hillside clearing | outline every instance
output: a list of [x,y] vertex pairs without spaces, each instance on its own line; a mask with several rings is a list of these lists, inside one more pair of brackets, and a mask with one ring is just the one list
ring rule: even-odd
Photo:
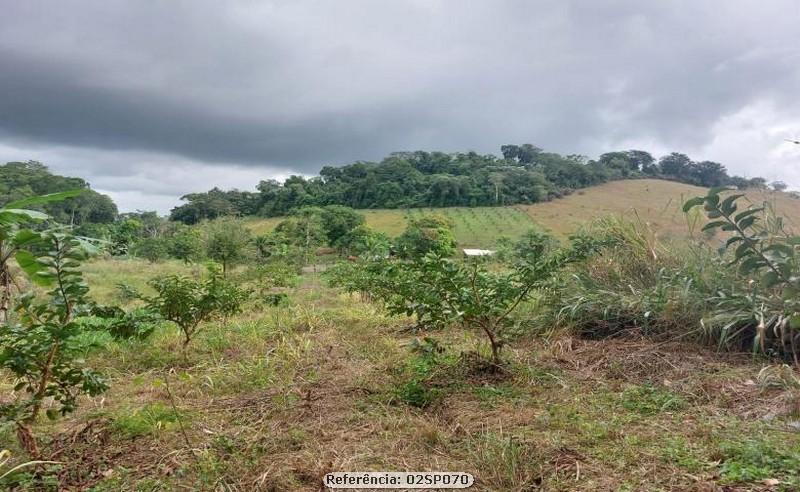
[[[638,179],[611,182],[579,190],[563,198],[541,203],[503,207],[465,207],[382,210],[359,210],[366,218],[367,225],[392,237],[398,236],[405,228],[409,217],[424,213],[437,213],[450,218],[454,224],[454,234],[461,247],[493,247],[500,237],[518,238],[526,231],[532,228],[543,230],[563,239],[588,222],[604,216],[618,216],[645,223],[662,238],[687,237],[691,228],[686,215],[680,210],[684,201],[690,197],[705,194],[704,188],[671,181],[655,179]],[[786,193],[755,190],[747,190],[747,198],[753,203],[771,202],[791,227],[800,225],[800,200]],[[248,226],[257,234],[269,232],[280,222],[280,218],[248,219]]]

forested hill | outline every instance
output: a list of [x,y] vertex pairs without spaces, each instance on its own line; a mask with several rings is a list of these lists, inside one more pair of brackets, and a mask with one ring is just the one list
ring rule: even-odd
[[[325,166],[317,177],[292,176],[283,183],[273,180],[260,181],[255,192],[211,190],[181,197],[186,203],[173,209],[171,218],[189,224],[226,215],[278,217],[305,206],[343,205],[359,209],[379,208],[384,209],[402,208],[530,204],[549,200],[579,189],[610,181],[643,177],[667,179],[706,187],[728,185],[740,188],[766,186],[763,178],[748,179],[729,175],[722,164],[710,161],[695,162],[685,154],[673,153],[657,159],[646,151],[632,150],[605,153],[594,161],[579,155],[564,155],[548,152],[529,144],[501,146],[502,157],[474,153],[410,152],[395,152],[377,163],[360,161],[340,167]],[[786,185],[775,183],[780,188]]]
[[90,189],[89,184],[81,178],[60,176],[51,173],[45,165],[35,161],[26,162],[10,162],[0,166],[0,206],[23,198],[83,188],[85,192],[76,197],[38,206],[60,223],[79,225],[99,223],[109,223],[116,220],[118,212],[115,203],[107,196]]

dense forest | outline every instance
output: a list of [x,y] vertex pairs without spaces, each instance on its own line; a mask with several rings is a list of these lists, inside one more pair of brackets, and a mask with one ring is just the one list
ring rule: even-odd
[[394,152],[378,163],[358,161],[341,167],[325,166],[317,177],[292,176],[282,183],[275,180],[260,181],[255,192],[213,189],[204,193],[193,193],[181,197],[186,202],[172,210],[171,219],[190,224],[225,215],[281,216],[299,208],[309,206],[343,205],[358,209],[504,205],[541,202],[562,196],[574,190],[613,180],[647,177],[668,179],[703,186],[729,185],[739,188],[767,186],[764,179],[729,176],[724,165],[711,161],[694,161],[685,154],[673,153],[656,159],[648,152],[637,150],[609,152],[594,160],[578,155],[564,155],[545,151],[530,144],[501,146],[502,157],[474,153],[412,152]]

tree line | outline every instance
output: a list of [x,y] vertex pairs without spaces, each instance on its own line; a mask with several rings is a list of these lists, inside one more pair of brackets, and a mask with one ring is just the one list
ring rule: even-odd
[[[549,152],[530,144],[501,146],[501,157],[470,152],[451,153],[418,151],[393,153],[379,162],[358,161],[341,167],[325,166],[316,177],[291,176],[283,182],[272,179],[260,181],[255,192],[214,188],[206,192],[188,194],[180,198],[185,202],[171,211],[169,219],[186,224],[194,224],[224,216],[285,216],[305,207],[345,206],[357,209],[468,206],[490,206],[537,203],[560,197],[574,190],[616,180],[648,177],[666,179],[706,187],[727,185],[741,189],[767,187],[766,179],[730,176],[722,164],[711,161],[695,161],[685,154],[674,152],[657,159],[644,150],[610,151],[593,160],[580,155],[565,155]],[[92,190],[84,179],[53,174],[44,164],[34,161],[0,164],[0,205],[28,197],[82,188],[86,192],[69,199],[37,206],[57,222],[78,227],[80,233],[95,237],[107,236],[104,225],[123,222],[134,228],[146,228],[161,224],[155,212],[119,213],[111,198]],[[774,181],[773,188],[783,190],[787,185]]]
[[[609,152],[591,160],[582,155],[565,155],[549,152],[530,144],[501,146],[501,157],[470,152],[451,153],[418,151],[393,153],[379,162],[358,161],[341,167],[324,166],[317,177],[291,176],[282,183],[276,180],[263,180],[257,186],[257,192],[235,190],[225,191],[215,187],[207,192],[187,194],[181,198],[185,203],[171,210],[171,219],[189,224],[228,215],[273,217],[287,215],[294,210],[311,206],[342,205],[357,209],[468,206],[489,206],[536,203],[560,197],[574,190],[616,180],[648,177],[666,179],[706,187],[726,185],[742,188],[767,186],[766,179],[730,176],[722,164],[711,161],[695,161],[685,154],[674,152],[657,159],[646,151],[632,150]],[[777,188],[785,189],[784,183],[774,183]]]

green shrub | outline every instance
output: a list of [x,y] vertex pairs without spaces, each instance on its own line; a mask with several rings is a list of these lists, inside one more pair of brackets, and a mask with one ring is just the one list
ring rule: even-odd
[[168,254],[174,258],[182,260],[187,263],[201,261],[204,257],[204,246],[201,231],[196,227],[183,226],[179,228],[171,238],[168,243]]
[[452,358],[445,355],[445,349],[434,338],[426,337],[422,340],[416,339],[411,344],[412,357],[408,359],[403,370],[405,381],[395,389],[394,396],[403,403],[419,408],[425,408],[438,399],[442,393],[441,389],[432,387],[428,383],[436,370],[442,366],[452,362]]
[[145,259],[152,263],[160,262],[168,258],[169,254],[168,246],[169,246],[168,240],[164,238],[144,238],[135,243],[133,250],[134,255]]
[[222,275],[226,276],[231,266],[241,262],[251,255],[252,235],[250,231],[240,219],[225,217],[216,220],[207,224],[205,228],[205,250],[207,257],[222,264]]
[[708,299],[713,306],[711,315],[704,320],[703,326],[709,339],[714,340],[723,348],[741,348],[749,345],[754,352],[792,357],[796,365],[800,366],[800,256],[798,252],[800,237],[785,230],[782,218],[775,215],[771,208],[766,206],[749,206],[743,211],[737,207],[742,194],[722,194],[726,188],[712,188],[704,197],[696,197],[686,202],[683,209],[687,211],[700,206],[709,220],[702,231],[720,230],[728,237],[719,251],[730,258],[729,266],[739,277],[740,281],[719,286],[715,294]]
[[344,254],[369,258],[382,258],[388,256],[391,249],[391,241],[385,234],[373,230],[365,226],[358,226],[339,238],[335,245]]
[[136,308],[127,312],[116,306],[95,306],[90,310],[91,316],[79,318],[79,322],[88,329],[102,330],[106,331],[116,339],[137,339],[142,340],[148,338],[163,319],[157,313],[145,308]]
[[195,280],[184,276],[172,275],[157,278],[150,281],[149,285],[156,291],[156,295],[151,297],[138,295],[146,304],[148,310],[159,314],[164,319],[175,323],[184,335],[183,347],[186,348],[202,323],[217,315],[228,316],[240,312],[242,303],[250,296],[248,292],[225,280],[221,272],[216,268],[209,268],[209,276],[204,280]]
[[177,414],[170,405],[157,402],[149,404],[126,414],[117,417],[113,419],[112,428],[124,436],[130,438],[156,433],[162,430],[170,430],[184,415]]
[[452,232],[452,222],[448,219],[439,215],[424,215],[418,218],[411,219],[406,229],[396,240],[396,246],[401,257],[408,258],[420,258],[428,254],[446,257],[452,256],[456,250],[456,242]]
[[384,303],[390,313],[416,317],[418,324],[424,327],[437,329],[456,324],[480,330],[485,334],[491,348],[493,364],[500,365],[500,350],[506,342],[505,337],[513,322],[512,315],[524,300],[528,299],[533,290],[546,284],[556,272],[567,265],[584,259],[603,247],[604,243],[581,236],[574,239],[571,247],[554,250],[545,256],[540,255],[527,261],[521,261],[508,270],[499,272],[491,269],[482,261],[463,262],[441,257],[431,253],[411,261],[400,261],[381,259],[339,266],[328,276],[333,286],[341,286],[350,291],[365,292]]
[[52,287],[45,301],[37,299],[33,291],[20,297],[16,310],[20,321],[0,325],[0,366],[10,371],[17,378],[16,399],[0,404],[0,420],[15,425],[21,446],[35,458],[40,451],[30,428],[41,412],[44,399],[52,398],[55,404],[45,413],[52,419],[76,410],[78,398],[81,394],[96,395],[108,389],[104,377],[84,365],[81,356],[86,350],[74,339],[81,331],[81,325],[76,320],[76,316],[88,309],[88,290],[79,268],[86,255],[79,241],[68,235],[56,232],[46,232],[39,237],[41,255],[32,259],[36,267],[36,275],[31,277],[41,285]]

